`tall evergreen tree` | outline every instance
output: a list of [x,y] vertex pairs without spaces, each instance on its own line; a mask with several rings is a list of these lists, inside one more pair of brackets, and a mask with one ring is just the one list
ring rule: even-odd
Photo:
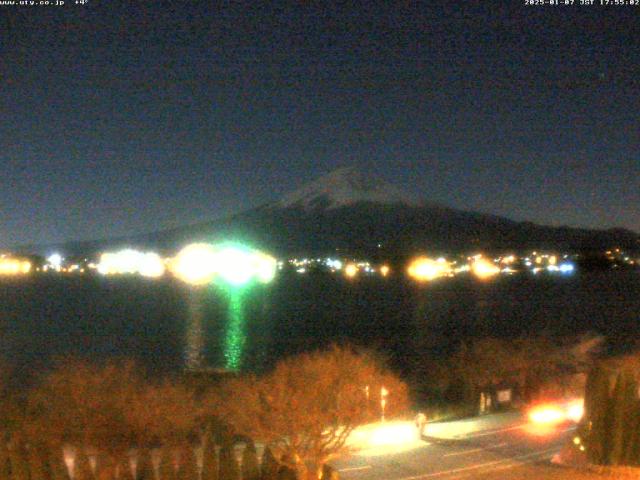
[[261,473],[260,480],[276,480],[278,475],[279,464],[272,452],[270,448],[265,447],[262,458],[261,467]]
[[192,446],[187,446],[182,453],[182,465],[179,474],[179,480],[196,480],[198,479],[196,458]]
[[68,480],[67,468],[65,466],[60,446],[54,446],[49,448],[49,451],[47,456],[48,462],[48,469],[50,476],[50,480]]
[[[640,400],[636,398],[634,413],[634,418],[632,421],[633,426],[627,452],[627,456],[630,465],[640,465]],[[638,388],[637,392],[640,392],[640,386]]]
[[607,421],[609,406],[609,372],[601,365],[597,365],[590,373],[586,388],[585,401],[585,416],[588,422],[587,453],[589,460],[595,464],[603,464],[606,459],[606,453],[605,451],[608,439],[608,428]]
[[94,480],[96,477],[92,468],[89,457],[83,452],[79,449],[75,459],[76,471],[76,480]]
[[149,449],[145,448],[141,448],[138,453],[138,457],[136,473],[137,474],[135,480],[153,480],[153,474],[151,462]]
[[4,434],[0,434],[0,480],[10,480],[9,451],[6,438]]
[[163,447],[161,450],[161,457],[159,470],[160,472],[160,480],[177,480],[177,471],[175,463],[175,459],[173,457],[171,449],[167,447]]
[[47,470],[46,451],[41,445],[35,444],[31,444],[27,446],[27,454],[29,466],[30,480],[50,480],[49,472]]
[[21,441],[14,439],[9,443],[9,452],[11,475],[11,480],[29,480],[29,468],[25,448]]
[[[584,427],[588,458],[593,464],[610,465],[640,465],[640,403],[638,386],[639,382],[640,358],[637,354],[599,362],[590,373],[587,382],[585,394],[585,422]],[[612,387],[612,380],[616,380]]]
[[220,467],[219,472],[219,480],[240,480],[240,471],[235,456],[234,450],[232,444],[227,444],[222,446],[219,456]]
[[257,455],[256,449],[254,444],[252,441],[248,441],[244,450],[242,460],[242,480],[260,480],[260,472]]
[[206,436],[204,443],[203,466],[202,480],[218,480],[218,458],[217,449],[212,436]]
[[623,441],[624,445],[621,461],[625,465],[631,465],[635,464],[633,452],[633,444],[638,426],[640,405],[638,401],[638,384],[632,372],[627,372],[627,379],[624,397],[625,407],[624,406],[625,428]]
[[617,376],[615,386],[609,402],[609,418],[608,439],[606,451],[607,453],[605,463],[613,465],[619,465],[623,457],[625,447],[624,443],[625,437],[625,395],[627,387],[627,376],[620,372]]

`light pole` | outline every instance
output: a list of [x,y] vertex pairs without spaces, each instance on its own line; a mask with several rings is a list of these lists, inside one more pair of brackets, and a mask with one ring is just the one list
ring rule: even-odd
[[387,402],[386,398],[389,392],[388,391],[383,385],[381,388],[380,394],[381,400],[380,402],[381,406],[381,422],[385,422],[385,412],[386,402]]

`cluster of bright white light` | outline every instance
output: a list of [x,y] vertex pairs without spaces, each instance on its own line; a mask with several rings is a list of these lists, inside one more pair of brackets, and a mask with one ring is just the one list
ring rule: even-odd
[[201,285],[209,283],[215,275],[215,270],[214,266],[216,259],[216,253],[211,245],[202,243],[195,243],[187,246],[180,251],[170,264],[170,270],[175,276],[189,284],[196,285]]
[[529,255],[524,257],[523,260],[524,265],[529,269],[531,273],[536,274],[543,272],[567,274],[572,274],[575,270],[575,265],[569,260],[569,255],[566,254],[561,256],[554,253],[543,253],[534,251]]
[[326,258],[326,265],[333,270],[341,270],[343,266],[343,262],[337,259],[328,258],[327,260]]
[[566,262],[568,263],[563,263],[559,265],[558,270],[559,268],[560,273],[570,273],[574,272],[575,268],[573,264]]
[[60,271],[62,267],[63,261],[64,260],[61,254],[57,253],[54,253],[47,258],[47,266],[57,271]]
[[103,253],[97,266],[98,272],[104,275],[125,274],[138,274],[147,277],[153,278],[162,276],[165,272],[165,268],[163,260],[157,253],[151,252],[142,252],[131,249],[126,249],[116,252]]
[[262,252],[234,246],[214,246],[207,244],[200,243],[189,245],[182,250],[171,263],[171,270],[178,278],[192,285],[205,285],[218,278],[230,285],[237,286],[245,284],[255,279],[262,283],[269,283],[275,276],[278,265],[276,259]]
[[[65,258],[59,253],[53,253],[46,258],[46,263],[43,265],[41,270],[44,272],[69,273],[85,273],[85,267],[78,263],[69,263],[65,262]],[[97,269],[97,265],[89,263],[86,267]],[[88,258],[83,260],[87,262]],[[40,271],[40,267],[36,270]]]

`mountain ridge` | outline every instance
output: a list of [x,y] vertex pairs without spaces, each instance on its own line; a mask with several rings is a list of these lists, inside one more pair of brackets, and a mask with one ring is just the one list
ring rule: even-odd
[[53,249],[89,253],[124,247],[148,248],[170,253],[191,242],[235,240],[248,242],[282,256],[305,254],[341,252],[374,256],[384,254],[412,253],[429,250],[444,252],[465,252],[483,250],[559,249],[573,251],[602,251],[616,246],[640,252],[640,235],[629,230],[617,228],[603,230],[540,225],[527,221],[517,221],[501,216],[457,209],[419,199],[386,182],[378,176],[349,167],[339,169],[310,182],[272,202],[219,219],[170,229],[110,239],[31,247],[41,253],[49,253]]

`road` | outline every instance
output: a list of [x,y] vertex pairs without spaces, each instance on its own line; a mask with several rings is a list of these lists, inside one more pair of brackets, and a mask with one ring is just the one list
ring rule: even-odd
[[509,479],[509,470],[515,467],[538,462],[547,462],[571,438],[575,425],[566,423],[551,427],[539,427],[532,425],[520,412],[486,416],[476,419],[428,425],[425,436],[420,442],[416,438],[408,443],[404,449],[401,445],[391,445],[363,451],[333,465],[340,473],[340,478],[348,480],[421,480],[440,479],[447,480],[469,478],[482,474],[495,472],[495,479]]

